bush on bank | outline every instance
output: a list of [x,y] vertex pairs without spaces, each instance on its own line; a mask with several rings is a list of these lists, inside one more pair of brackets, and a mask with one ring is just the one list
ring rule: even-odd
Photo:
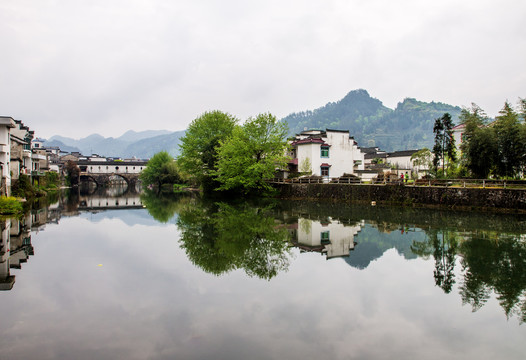
[[21,201],[14,197],[10,197],[2,196],[0,198],[0,214],[5,215],[17,215],[23,213],[23,207]]

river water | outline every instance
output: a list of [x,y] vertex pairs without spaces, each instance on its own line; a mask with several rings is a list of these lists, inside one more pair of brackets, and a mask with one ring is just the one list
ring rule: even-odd
[[0,267],[0,359],[439,359],[525,359],[526,350],[526,216],[288,201],[205,201],[195,196],[158,197],[152,194],[141,195],[110,189],[99,193],[60,195],[48,205],[20,219],[3,219]]

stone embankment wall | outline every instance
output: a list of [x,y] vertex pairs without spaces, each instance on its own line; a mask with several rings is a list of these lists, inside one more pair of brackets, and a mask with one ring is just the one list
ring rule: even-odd
[[440,187],[428,187],[397,185],[361,185],[339,184],[276,184],[275,186],[279,191],[279,197],[286,199],[301,199],[358,202],[384,204],[403,205],[412,206],[416,205],[446,207],[453,208],[466,209],[504,210],[511,211],[526,212],[526,190],[518,189],[472,188]]

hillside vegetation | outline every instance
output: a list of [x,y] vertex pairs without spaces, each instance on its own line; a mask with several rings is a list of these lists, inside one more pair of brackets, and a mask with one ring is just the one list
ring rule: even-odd
[[458,122],[461,107],[435,102],[425,103],[409,97],[398,104],[394,110],[384,106],[380,100],[371,97],[365,89],[350,91],[343,99],[328,104],[312,111],[304,111],[292,114],[282,119],[288,123],[290,134],[298,133],[306,129],[332,129],[349,130],[361,147],[377,146],[384,150],[389,151],[408,149],[416,149],[426,147],[431,148],[433,144],[433,125],[436,118],[440,117],[446,112],[450,113],[454,122]]

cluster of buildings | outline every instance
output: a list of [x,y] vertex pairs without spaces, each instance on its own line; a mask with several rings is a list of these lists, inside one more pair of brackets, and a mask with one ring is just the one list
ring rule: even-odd
[[[34,138],[34,131],[31,130],[19,120],[15,120],[11,117],[0,116],[0,168],[1,182],[0,191],[1,195],[10,195],[12,181],[19,179],[21,173],[33,177],[42,176],[44,171],[49,171],[53,170],[58,172],[58,167],[51,165],[50,160],[53,150],[34,148],[32,143]],[[55,154],[60,150],[56,149]]]
[[67,153],[62,151],[57,147],[44,147],[44,141],[35,137],[34,131],[29,129],[22,121],[13,119],[12,117],[0,116],[0,174],[1,178],[0,195],[10,195],[12,183],[19,179],[21,174],[30,176],[33,183],[48,172],[56,172],[61,174],[65,163],[69,161],[75,162],[79,167],[81,172],[96,174],[139,174],[146,165],[147,161],[136,159],[105,158],[97,155],[85,156],[77,152]]
[[291,147],[290,160],[287,171],[282,174],[285,179],[293,173],[309,173],[314,176],[319,176],[327,178],[336,178],[353,176],[366,181],[380,177],[387,173],[397,176],[406,175],[419,178],[428,173],[429,169],[421,165],[415,165],[411,158],[418,150],[410,150],[391,152],[381,151],[378,147],[360,148],[348,131],[328,129],[324,130],[308,130],[296,135],[290,143]]

